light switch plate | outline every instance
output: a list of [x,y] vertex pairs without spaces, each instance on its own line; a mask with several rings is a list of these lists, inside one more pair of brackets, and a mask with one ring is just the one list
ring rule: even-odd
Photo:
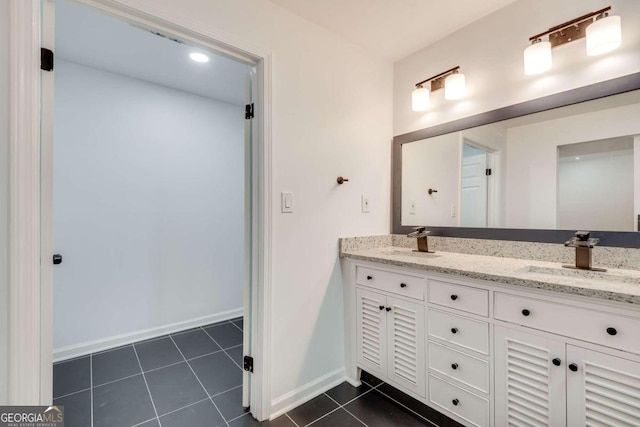
[[451,207],[451,212],[450,214],[451,218],[456,218],[457,214],[457,208],[455,204],[452,204]]
[[361,201],[362,207],[362,212],[365,213],[369,213],[370,211],[370,200],[368,195],[364,195],[363,193]]
[[281,195],[281,209],[282,213],[292,213],[293,211],[293,193],[291,192],[282,192]]

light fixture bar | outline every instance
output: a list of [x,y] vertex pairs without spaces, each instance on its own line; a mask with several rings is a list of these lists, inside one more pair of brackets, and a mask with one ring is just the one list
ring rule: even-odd
[[581,16],[553,27],[542,33],[533,36],[529,38],[529,41],[534,42],[545,36],[549,35],[549,41],[553,47],[586,37],[586,28],[593,22],[593,18],[605,14],[611,10],[611,6],[607,7]]
[[419,82],[415,84],[416,89],[417,88],[421,87],[424,83],[431,82],[431,90],[432,92],[436,90],[440,89],[444,87],[444,82],[445,78],[452,74],[457,73],[461,67],[459,65],[448,70],[433,76],[429,78]]

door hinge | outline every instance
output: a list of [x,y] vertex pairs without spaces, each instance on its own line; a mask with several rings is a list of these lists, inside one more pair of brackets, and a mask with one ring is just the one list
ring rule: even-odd
[[243,361],[243,369],[246,371],[253,373],[254,367],[254,361],[253,357],[249,356],[244,356]]
[[42,48],[41,49],[41,70],[48,71],[52,71],[54,68],[54,53],[50,49]]
[[245,105],[245,119],[253,119],[254,117],[254,104],[253,103]]
[[485,172],[486,176],[488,176],[492,175],[492,170],[491,168],[487,168]]

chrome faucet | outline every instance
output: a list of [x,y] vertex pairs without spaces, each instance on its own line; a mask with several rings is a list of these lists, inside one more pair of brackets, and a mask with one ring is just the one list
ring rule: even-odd
[[592,250],[599,242],[599,238],[590,238],[590,231],[577,231],[573,237],[563,244],[567,247],[575,247],[576,251],[575,266],[571,265],[563,265],[562,267],[567,268],[587,270],[604,272],[607,269],[592,267]]
[[433,253],[433,251],[429,251],[428,246],[428,240],[427,238],[431,231],[426,231],[426,227],[422,226],[420,227],[415,227],[414,230],[417,230],[407,235],[407,237],[417,238],[417,242],[418,248],[415,252],[420,252]]

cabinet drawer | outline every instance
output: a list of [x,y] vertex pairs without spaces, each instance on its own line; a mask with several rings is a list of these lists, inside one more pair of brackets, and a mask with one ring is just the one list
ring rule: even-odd
[[489,393],[489,366],[488,361],[474,357],[453,349],[448,348],[433,342],[429,342],[429,353],[428,360],[430,369],[436,371],[440,374],[457,380],[482,392]]
[[371,287],[420,300],[424,300],[425,279],[418,277],[402,274],[385,271],[372,268],[358,266],[356,272],[356,278],[357,284]]
[[462,418],[473,425],[478,426],[489,426],[489,402],[487,399],[477,396],[458,387],[430,375],[429,378],[429,398],[430,402]]
[[488,297],[489,291],[435,280],[429,280],[428,291],[428,302],[453,308],[483,316],[488,316]]
[[428,311],[428,332],[430,336],[485,354],[489,354],[489,327],[488,323],[474,320],[432,309]]
[[640,329],[640,319],[552,302],[496,292],[495,297],[494,317],[497,319],[594,343],[640,354],[640,341],[638,333]]

